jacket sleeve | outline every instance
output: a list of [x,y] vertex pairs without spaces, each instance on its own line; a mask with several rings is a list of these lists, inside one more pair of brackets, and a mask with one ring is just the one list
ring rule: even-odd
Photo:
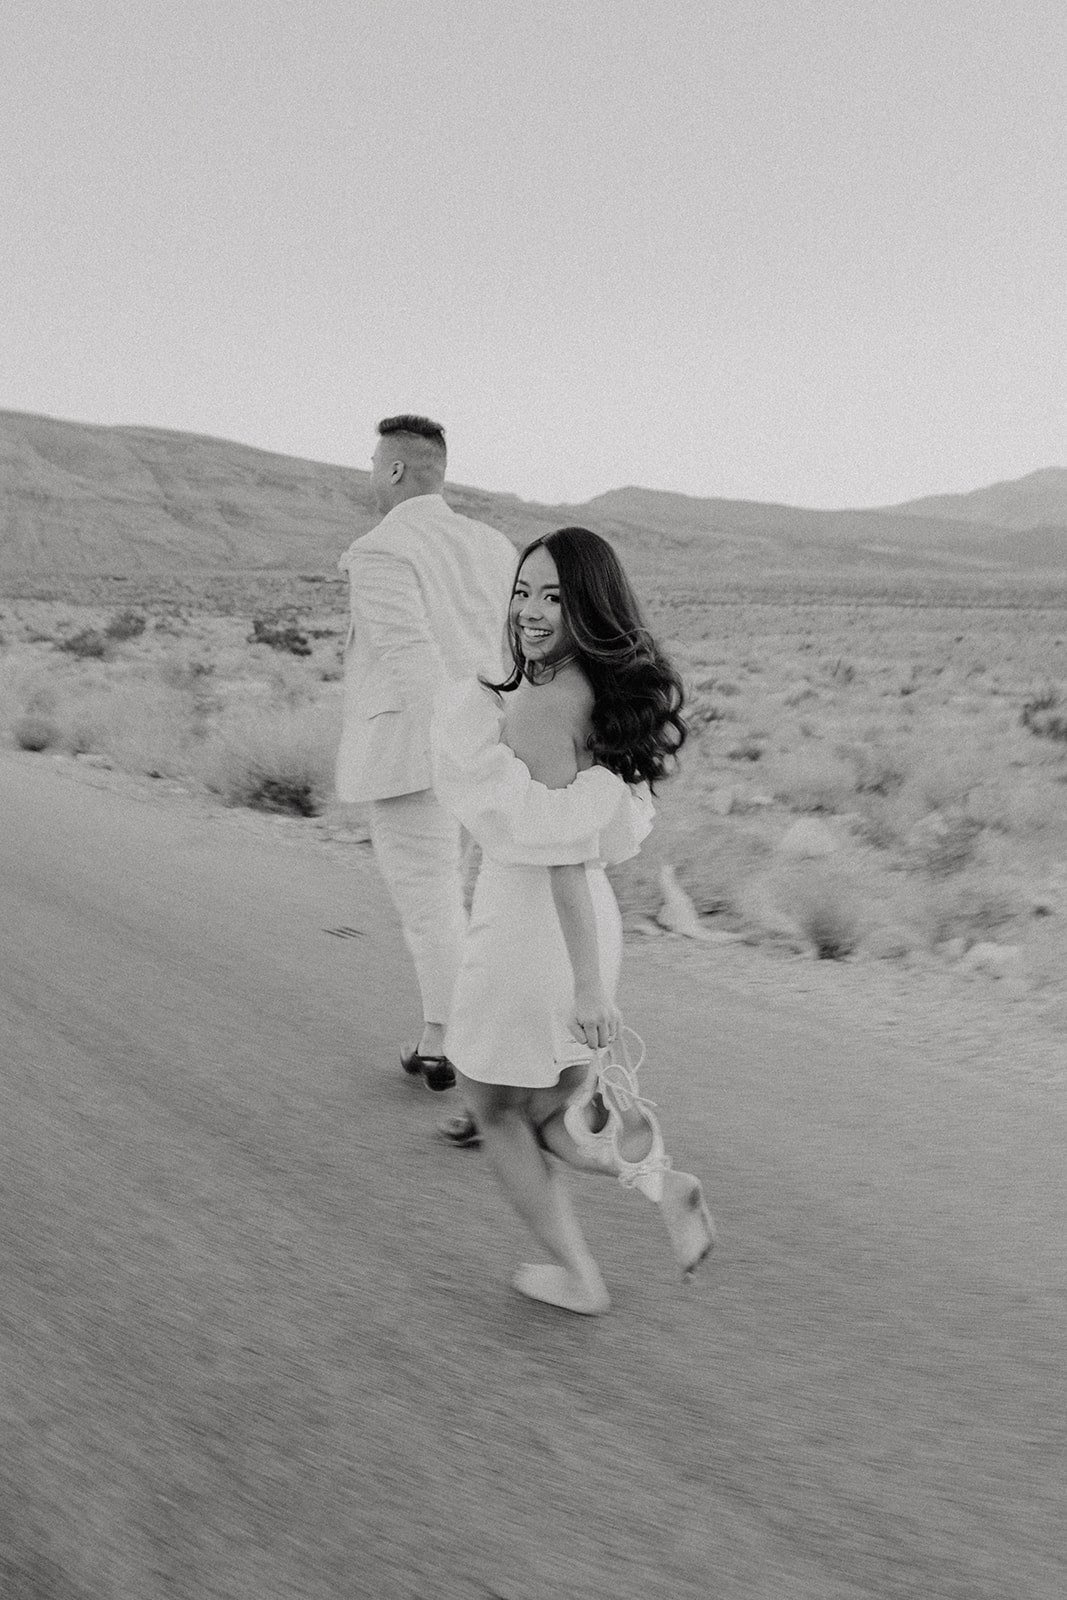
[[431,634],[421,590],[413,568],[405,559],[385,551],[360,551],[357,546],[344,561],[350,576],[351,637],[357,633],[366,642],[400,707],[429,706],[444,669]]

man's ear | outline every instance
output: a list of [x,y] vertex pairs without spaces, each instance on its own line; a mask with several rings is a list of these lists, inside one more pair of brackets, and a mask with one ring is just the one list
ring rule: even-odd
[[403,476],[405,466],[404,462],[398,459],[392,463],[390,474],[390,482],[396,483],[400,482]]

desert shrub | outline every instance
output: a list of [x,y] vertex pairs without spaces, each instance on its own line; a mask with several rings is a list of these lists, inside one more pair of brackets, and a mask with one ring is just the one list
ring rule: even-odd
[[337,737],[333,708],[320,708],[315,712],[291,710],[263,711],[240,720],[231,718],[208,737],[198,765],[206,786],[218,794],[229,804],[302,816],[320,815],[332,792],[334,759]]
[[866,918],[860,886],[844,868],[817,861],[785,866],[777,863],[747,879],[738,890],[736,909],[763,934],[790,937],[799,948],[805,942],[820,959],[841,959],[857,950],[866,930]]
[[312,652],[312,647],[305,632],[298,628],[292,620],[256,616],[253,620],[252,631],[247,642],[266,645],[273,649],[290,653],[299,656],[309,656]]
[[786,907],[820,959],[843,959],[855,951],[863,936],[864,924],[856,888],[844,876],[817,863],[810,863],[805,871],[796,875],[786,897]]
[[727,752],[729,759],[739,761],[746,761],[755,763],[761,760],[765,752],[765,743],[762,735],[751,735],[742,739],[732,746]]
[[1009,880],[995,876],[987,878],[973,875],[932,884],[926,894],[923,908],[930,943],[937,944],[956,938],[963,938],[969,941],[985,939],[1001,931],[1019,915],[1022,907],[1017,889]]
[[75,686],[59,706],[56,715],[62,745],[74,754],[100,753],[124,770],[154,776],[181,776],[188,772],[197,731],[191,698],[153,678],[115,683],[101,683]]
[[273,704],[287,710],[309,709],[315,700],[316,682],[302,662],[295,661],[282,656],[273,662],[266,680],[266,685]]
[[60,730],[55,721],[42,712],[28,711],[16,721],[13,731],[15,743],[21,749],[28,752],[41,752],[58,744],[60,739]]
[[829,751],[814,749],[809,751],[785,753],[775,758],[770,779],[773,794],[796,811],[810,813],[836,813],[849,808],[855,794],[855,779],[852,767]]
[[837,685],[846,687],[851,685],[855,680],[857,670],[854,664],[843,657],[822,663],[823,670],[830,681]]
[[731,713],[708,696],[707,692],[695,687],[687,694],[684,707],[684,714],[690,733],[695,736],[713,724],[725,720],[731,720]]
[[206,658],[189,655],[168,654],[160,662],[157,669],[159,678],[166,686],[183,692],[194,693],[202,691],[214,676],[215,670],[214,664]]
[[946,815],[938,815],[929,820],[937,825],[918,830],[917,849],[917,864],[932,878],[946,878],[960,872],[973,861],[979,840],[984,830],[983,823],[968,813],[959,811]]
[[1059,695],[1055,690],[1049,689],[1033,696],[1024,704],[1020,719],[1023,726],[1037,736],[1067,743],[1067,709],[1061,708]]
[[905,764],[899,753],[880,743],[863,743],[848,749],[847,756],[855,771],[855,791],[861,795],[887,796],[897,791],[905,781]]
[[877,849],[888,851],[899,845],[901,840],[901,827],[896,808],[891,801],[882,796],[863,796],[856,832],[863,841]]
[[38,662],[25,654],[19,657],[12,656],[5,661],[3,670],[0,674],[0,708],[6,707],[19,713],[38,712],[49,715],[55,711],[57,696],[54,685],[42,671]]
[[809,683],[795,685],[785,696],[782,704],[791,709],[812,699],[818,698],[815,690]]
[[925,735],[902,746],[899,752],[903,780],[895,794],[901,818],[910,817],[912,822],[932,812],[953,810],[965,806],[970,793],[982,784],[988,760],[988,754],[976,747],[972,737],[961,743],[958,733],[947,730],[942,736]]
[[161,614],[154,619],[153,628],[156,633],[176,637],[180,636],[185,632],[188,625],[188,618],[182,613],[172,609]]
[[1052,786],[1026,787],[1003,776],[968,797],[968,813],[987,828],[1006,835],[1037,834],[1056,825],[1067,826],[1067,808]]
[[215,664],[201,656],[176,654],[165,656],[156,669],[160,683],[183,699],[187,705],[191,733],[198,737],[204,735],[212,719],[221,709],[222,699],[215,680]]
[[126,609],[114,615],[104,629],[105,637],[116,642],[126,642],[139,637],[144,633],[147,626],[147,619],[145,615],[132,609]]
[[61,639],[55,643],[57,649],[81,659],[107,659],[111,653],[111,641],[99,629],[85,628],[76,633]]

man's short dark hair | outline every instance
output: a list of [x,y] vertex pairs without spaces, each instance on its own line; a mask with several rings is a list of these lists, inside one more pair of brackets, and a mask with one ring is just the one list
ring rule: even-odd
[[429,418],[414,414],[402,414],[397,416],[384,419],[377,424],[378,434],[383,437],[400,433],[421,437],[438,446],[442,452],[447,451],[443,426]]

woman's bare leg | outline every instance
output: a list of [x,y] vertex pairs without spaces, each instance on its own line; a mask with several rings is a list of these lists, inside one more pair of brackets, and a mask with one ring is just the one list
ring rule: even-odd
[[601,1277],[580,1230],[558,1174],[552,1173],[529,1117],[530,1091],[463,1080],[468,1102],[482,1132],[483,1149],[506,1196],[551,1259],[548,1265],[522,1268],[515,1285],[530,1296],[579,1312],[591,1313],[608,1309],[608,1297]]

